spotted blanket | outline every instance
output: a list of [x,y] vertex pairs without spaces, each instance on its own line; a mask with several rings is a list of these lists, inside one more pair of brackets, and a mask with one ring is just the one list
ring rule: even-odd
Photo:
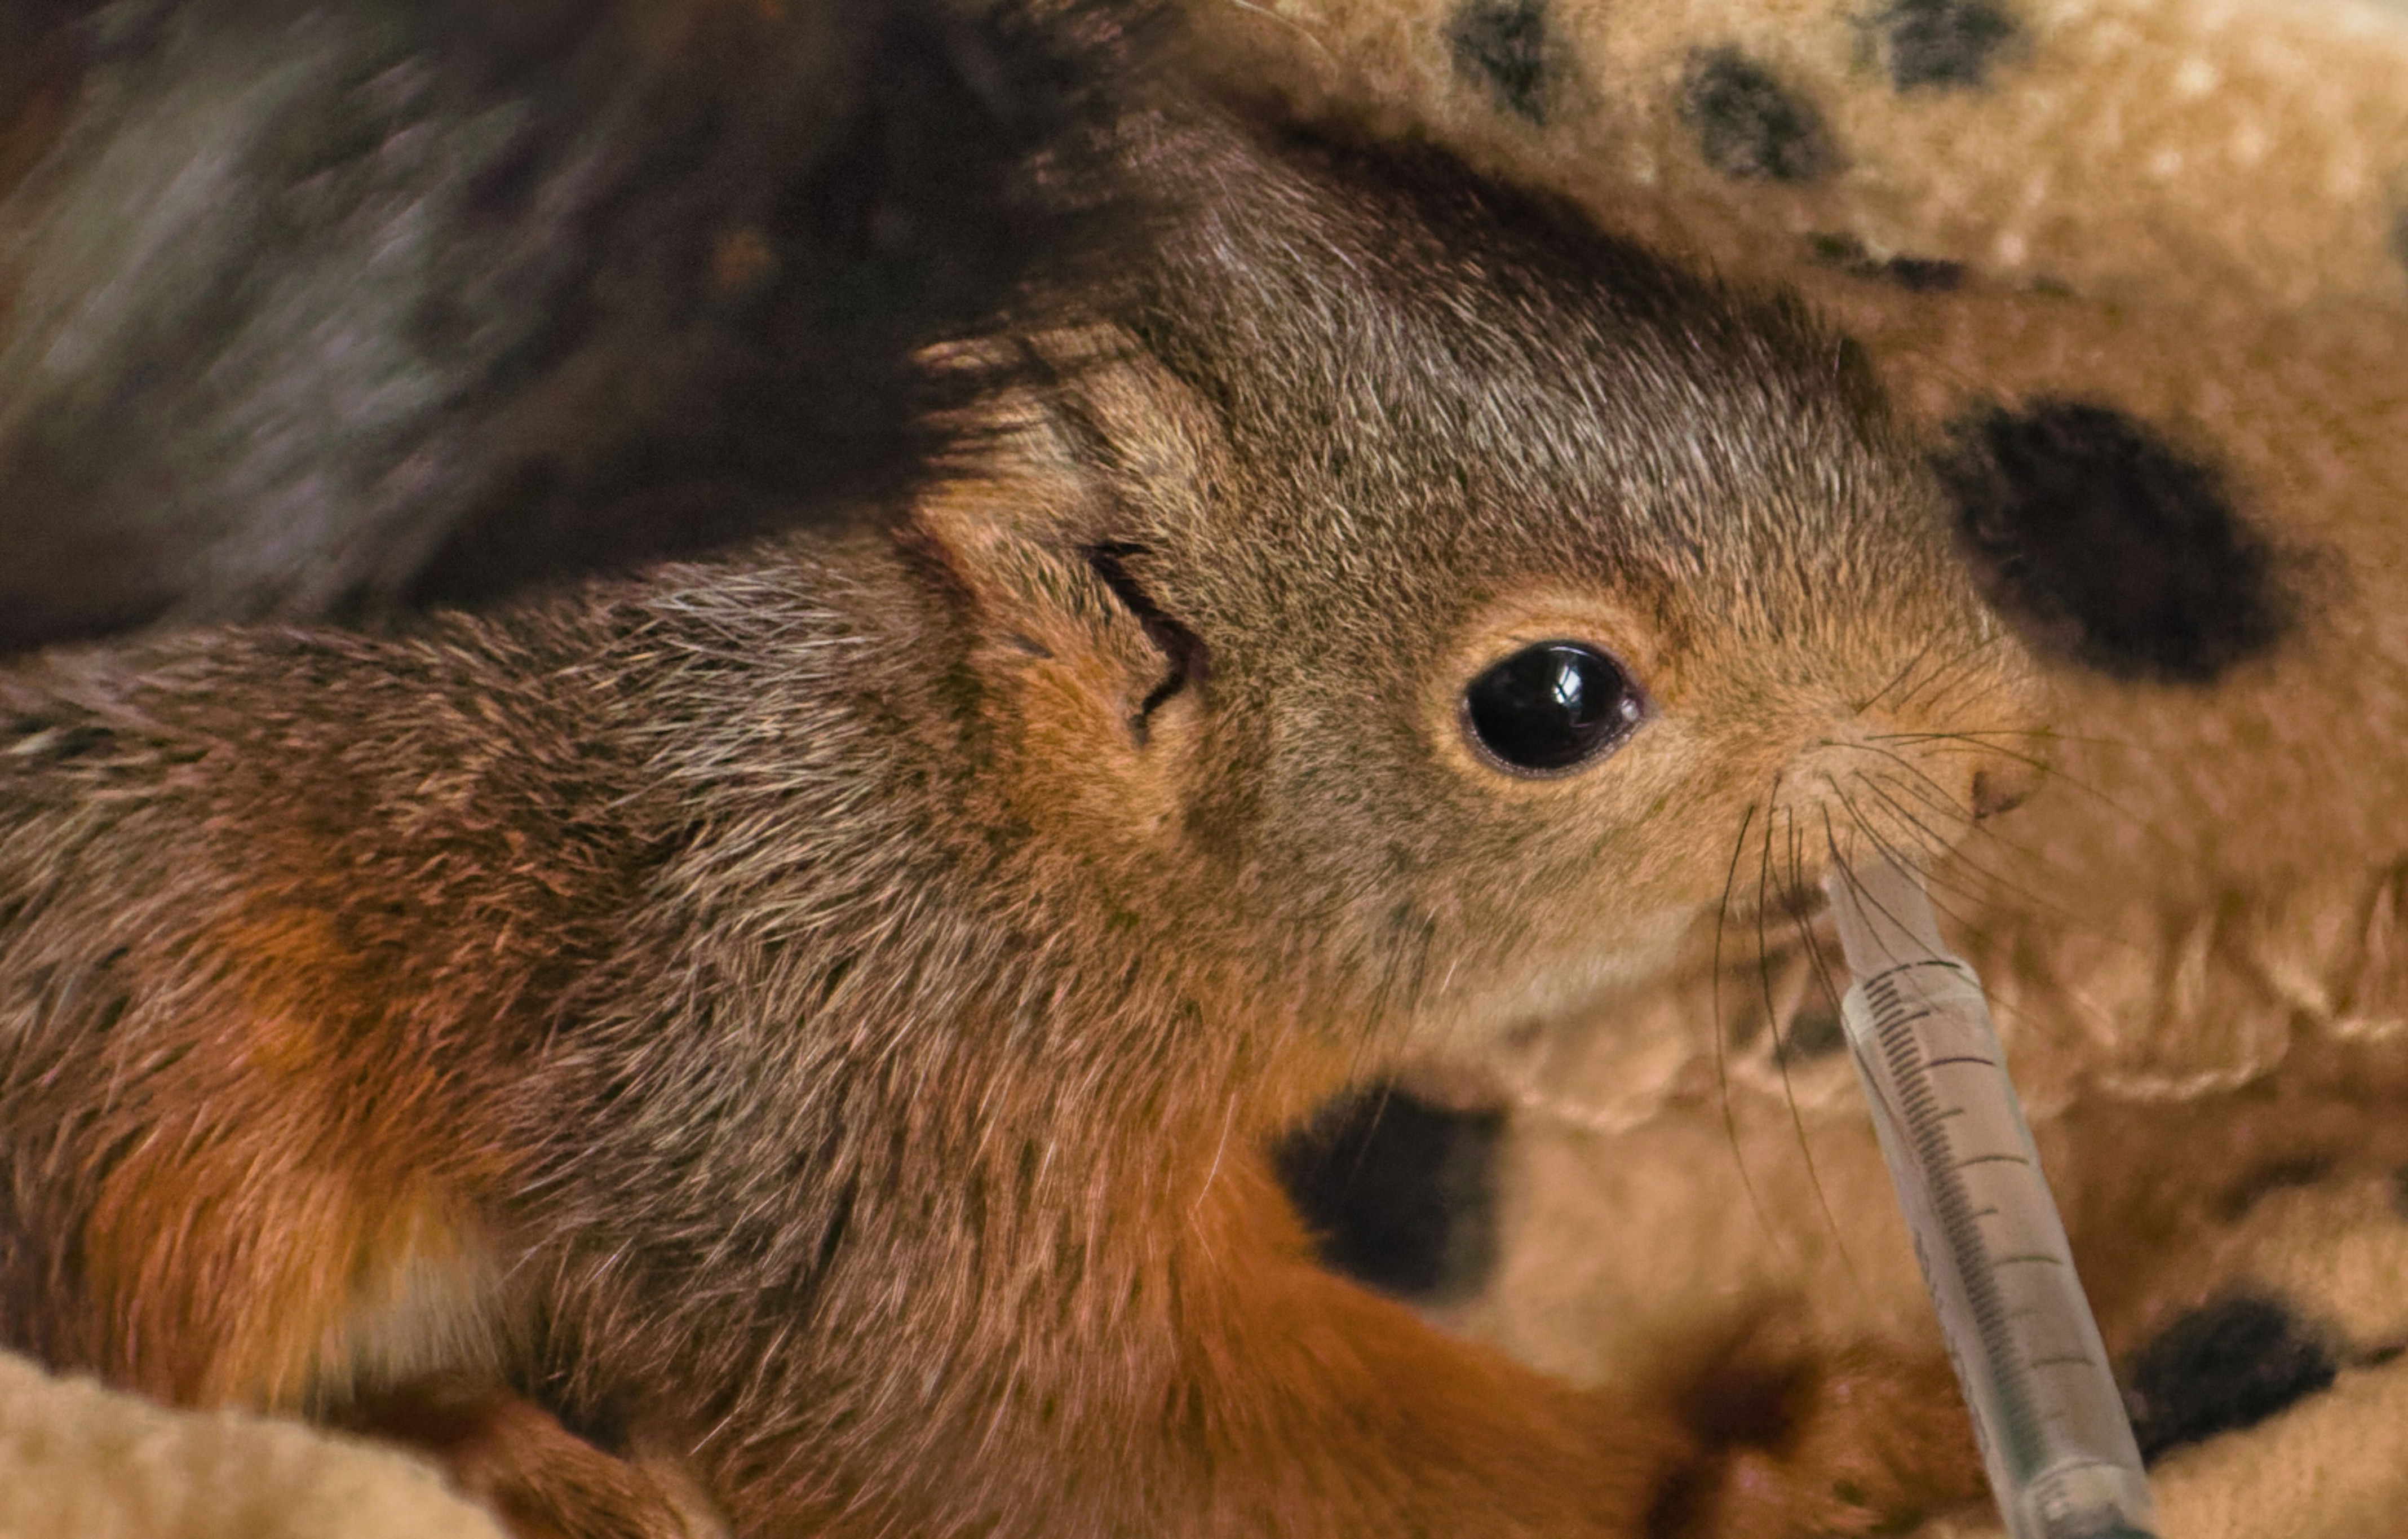
[[[1951,934],[1985,976],[2173,1538],[2399,1532],[2408,1517],[2408,8],[2212,0],[1265,0],[1240,9],[1204,0],[1237,56],[1312,108],[1428,135],[1737,276],[1795,284],[1870,347],[1899,400],[1946,445],[1970,545],[2012,569],[2014,606],[2051,655],[2060,699],[2052,732],[2023,742],[2050,770],[2039,795],[1981,830],[1932,888]],[[1331,1256],[1519,1356],[1581,1380],[1672,1383],[1732,1467],[1797,1452],[1853,1353],[1936,1354],[1938,1340],[1839,1031],[1819,920],[1726,934],[1720,967],[1569,1018],[1512,1022],[1380,1096],[1333,1113],[1315,1156]],[[1736,1345],[1771,1339],[1782,1372],[1755,1381],[1753,1409],[1692,1391]],[[1996,1531],[1979,1492],[1923,1517],[1929,1536]],[[1921,792],[1905,767],[1869,770],[1858,792],[1912,812]],[[1737,852],[1742,882],[1782,859],[1770,844]]]
[[[1957,942],[1984,972],[2145,1449],[2170,1539],[2393,1532],[2408,1496],[2408,8],[2318,0],[1193,0],[1200,25],[1231,70],[1300,106],[1429,137],[1738,277],[1795,284],[1869,345],[1903,405],[1956,449],[1968,539],[2022,563],[2025,618],[2052,649],[2061,698],[2041,792],[1980,834],[1933,888]],[[1795,1453],[1853,1353],[1929,1357],[1939,1345],[1815,964],[1829,943],[1804,921],[1733,936],[1718,968],[1570,1018],[1505,1022],[1369,1102],[1339,1109],[1291,1164],[1336,1263],[1420,1302],[1441,1322],[1582,1381],[1665,1384],[1731,1465]],[[174,1416],[0,1363],[0,1534],[490,1532],[413,1465],[266,1422]],[[1738,1347],[1781,1370],[1755,1380],[1753,1411],[1698,1389]],[[1972,1490],[1919,1518],[1931,1539],[1995,1524]],[[1905,1415],[1961,1416],[1943,1397]]]

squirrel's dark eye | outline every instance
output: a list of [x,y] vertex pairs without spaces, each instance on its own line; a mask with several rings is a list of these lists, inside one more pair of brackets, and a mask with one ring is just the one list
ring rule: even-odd
[[1593,647],[1571,641],[1548,641],[1527,647],[1489,667],[1470,683],[1464,695],[1464,720],[1476,743],[1503,767],[1528,774],[1567,771],[1602,754],[1629,733],[1644,714],[1644,704],[1635,686],[1613,659]]

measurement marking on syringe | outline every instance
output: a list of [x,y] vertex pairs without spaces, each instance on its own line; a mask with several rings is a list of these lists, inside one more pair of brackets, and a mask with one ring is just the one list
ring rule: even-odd
[[1970,1157],[1956,1161],[1957,1168],[1962,1169],[1976,1165],[2000,1162],[2028,1165],[2028,1161],[2022,1156],[2011,1154],[1992,1154]]
[[2037,1262],[2060,1267],[2065,1264],[2061,1259],[2042,1252],[1996,1258],[1993,1261],[1994,1266]]
[[2016,1352],[2008,1298],[1995,1266],[1983,1266],[1984,1225],[1973,1216],[1966,1173],[1955,1167],[1950,1119],[1965,1115],[1965,1106],[1943,1106],[1935,1093],[1936,1083],[1922,1062],[1925,1046],[1915,1034],[1914,1022],[1931,1017],[1902,997],[1897,970],[1863,984],[1861,996],[1873,1021],[1872,1036],[1891,1096],[1928,1182],[1928,1199],[1985,1359],[1998,1369],[2000,1402],[1996,1430],[2018,1464],[2037,1460],[2045,1443],[2043,1411],[2029,1388],[2014,1384],[2016,1374],[2029,1372],[2014,1363]]
[[1957,1064],[1977,1064],[1993,1068],[1997,1067],[1997,1061],[1989,1057],[1974,1055],[1957,1055],[1927,1060],[1926,1068],[1930,1069]]
[[2029,1359],[2032,1367],[2069,1366],[2072,1365],[2090,1366],[2094,1361],[2085,1354],[2055,1356]]

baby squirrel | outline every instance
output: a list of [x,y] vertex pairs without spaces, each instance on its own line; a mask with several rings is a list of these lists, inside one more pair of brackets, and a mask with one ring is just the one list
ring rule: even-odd
[[[1111,156],[1160,210],[1141,243],[927,355],[946,447],[924,477],[853,519],[386,634],[297,625],[206,629],[34,658],[0,680],[0,1342],[171,1401],[287,1407],[433,1444],[529,1532],[663,1533],[684,1519],[657,1467],[595,1448],[666,1449],[736,1532],[765,1535],[1635,1534],[1680,1527],[1689,1440],[1661,1407],[1550,1382],[1316,1268],[1264,1151],[1326,1095],[1415,1043],[1545,1008],[1658,965],[1718,914],[1797,902],[1832,852],[1934,848],[2016,776],[2014,762],[1928,735],[2014,719],[2028,676],[1952,555],[1935,484],[1856,354],[1787,302],[1728,292],[1425,150],[1280,128],[1167,91],[1110,128]],[[1871,1486],[1836,1498],[1810,1461],[1716,1500],[1727,1532],[1860,1525],[1973,1476],[1961,1432],[1904,1430]]]

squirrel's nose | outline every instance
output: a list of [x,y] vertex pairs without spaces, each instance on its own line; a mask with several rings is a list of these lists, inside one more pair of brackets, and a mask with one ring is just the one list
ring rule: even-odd
[[2007,813],[2020,805],[2036,790],[2041,774],[2033,765],[2017,761],[1985,766],[1972,774],[1968,801],[1973,818],[1977,822]]

